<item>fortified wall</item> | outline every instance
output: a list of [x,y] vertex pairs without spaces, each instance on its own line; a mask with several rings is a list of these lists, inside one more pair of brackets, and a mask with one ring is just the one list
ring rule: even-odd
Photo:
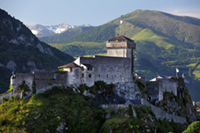
[[160,117],[161,120],[166,118],[167,120],[171,121],[172,120],[177,123],[182,123],[180,124],[186,123],[186,118],[184,117],[173,115],[166,112],[160,108],[157,107],[149,103],[149,102],[142,98],[141,101],[142,104],[147,106],[151,107],[151,108],[155,115],[158,120]]

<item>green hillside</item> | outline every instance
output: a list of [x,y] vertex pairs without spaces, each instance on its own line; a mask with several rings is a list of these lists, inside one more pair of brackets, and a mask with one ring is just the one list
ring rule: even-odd
[[48,44],[51,46],[61,50],[62,51],[71,55],[74,57],[78,57],[80,55],[94,55],[98,53],[103,53],[107,52],[106,47],[106,46],[105,42],[100,43],[94,42],[71,42],[73,43],[63,44],[58,44],[52,43],[54,44]]
[[12,71],[15,71],[15,73],[28,72],[36,71],[53,70],[57,70],[57,67],[66,63],[68,63],[74,60],[75,59],[71,56],[62,52],[61,51],[46,44],[38,40],[24,24],[18,20],[12,17],[6,12],[0,9],[0,37],[1,35],[0,42],[0,93],[4,92],[9,89],[10,78]]
[[[175,76],[175,68],[178,67],[180,71],[179,76],[181,76],[183,72],[190,83],[187,85],[191,93],[193,100],[200,100],[196,92],[200,92],[200,88],[197,86],[200,86],[200,70],[198,66],[197,67],[200,57],[200,20],[196,18],[188,17],[177,16],[157,11],[141,10],[137,10],[128,14],[124,15],[105,24],[92,29],[58,41],[54,44],[50,43],[50,45],[59,49],[64,52],[75,51],[79,51],[70,53],[73,57],[81,55],[90,55],[102,53],[106,53],[105,44],[106,40],[119,34],[121,29],[121,34],[130,38],[134,40],[137,44],[136,49],[136,62],[135,60],[136,68],[135,66],[136,72],[144,75],[148,80],[158,75],[164,76],[167,75],[171,76]],[[119,26],[119,20],[123,20],[124,24]],[[96,47],[97,43],[99,43],[99,47]]]
[[43,37],[39,37],[40,40],[46,43],[53,43],[60,40],[73,36],[79,33],[84,32],[93,28],[94,27],[76,27],[78,28],[73,28],[68,30],[64,32],[59,34],[55,34]]

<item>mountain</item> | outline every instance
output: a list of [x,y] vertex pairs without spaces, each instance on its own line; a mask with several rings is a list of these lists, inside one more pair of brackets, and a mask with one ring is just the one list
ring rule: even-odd
[[38,24],[37,24],[33,26],[27,26],[31,31],[34,35],[39,36],[47,36],[51,34],[54,34],[54,32],[46,27],[42,25]]
[[45,26],[38,24],[37,24],[33,26],[28,26],[27,24],[27,26],[32,32],[34,34],[39,37],[46,36],[53,34],[58,34],[63,32],[69,29],[75,28],[78,27],[90,27],[92,26],[88,24],[79,26],[74,25],[70,25],[63,23],[61,24],[55,25]]
[[78,27],[69,29],[59,34],[54,34],[47,36],[42,37],[38,37],[40,40],[46,43],[50,43],[54,42],[67,38],[75,35],[79,33],[84,32],[93,28],[92,26],[88,27]]
[[69,55],[62,52],[38,40],[38,38],[34,35],[31,32],[23,23],[7,14],[8,13],[0,9],[0,64],[0,94],[8,89],[10,80],[9,79],[11,75],[11,72],[14,71],[17,73],[37,71],[52,70],[56,70],[58,65],[59,66],[63,64],[68,63],[74,60],[74,58]]
[[[158,75],[165,76],[175,76],[175,69],[178,68],[180,72],[179,75],[180,76],[184,73],[189,84],[187,84],[188,87],[193,99],[197,101],[200,100],[198,93],[200,93],[200,74],[200,19],[189,17],[181,16],[177,16],[158,11],[140,10],[136,10],[136,11],[123,15],[107,23],[89,30],[61,40],[55,42],[49,42],[50,45],[59,49],[66,53],[71,52],[70,54],[75,57],[76,56],[87,54],[97,54],[106,52],[105,47],[106,40],[115,36],[119,33],[121,28],[121,34],[128,37],[132,39],[136,42],[135,62],[136,66],[135,65],[136,72],[145,76],[147,80],[151,79]],[[119,21],[123,20],[124,24],[120,26]],[[77,51],[72,53],[71,51]]]

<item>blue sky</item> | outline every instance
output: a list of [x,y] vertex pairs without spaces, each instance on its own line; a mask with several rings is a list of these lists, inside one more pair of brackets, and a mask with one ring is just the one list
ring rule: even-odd
[[71,25],[75,25],[90,24],[94,26],[98,26],[108,22],[120,16],[134,11],[138,9],[145,10],[156,10],[165,12],[177,15],[186,16],[190,16],[200,18],[200,0],[0,0],[0,8],[8,12],[12,16],[13,16],[21,21],[25,24],[30,25],[38,24],[47,25],[53,25],[62,23],[66,23]]

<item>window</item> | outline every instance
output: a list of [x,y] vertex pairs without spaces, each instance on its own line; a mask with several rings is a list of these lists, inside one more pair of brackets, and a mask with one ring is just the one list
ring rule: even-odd
[[82,72],[82,77],[84,77],[84,74]]
[[72,68],[70,68],[70,72],[72,72]]
[[100,74],[97,75],[100,77]]
[[87,76],[90,78],[93,76],[90,74]]
[[107,73],[107,77],[108,79],[108,75]]
[[88,70],[92,70],[92,67],[88,67]]

